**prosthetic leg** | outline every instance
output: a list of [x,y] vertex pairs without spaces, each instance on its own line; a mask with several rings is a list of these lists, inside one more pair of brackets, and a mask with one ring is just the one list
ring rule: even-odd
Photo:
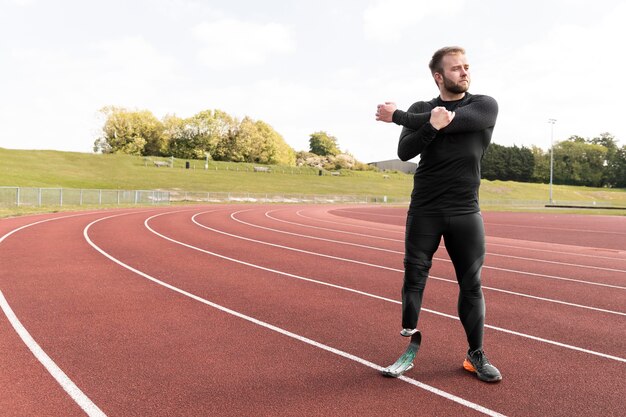
[[382,370],[384,376],[396,378],[414,367],[413,361],[419,349],[421,342],[421,333],[417,330],[411,337],[409,345],[403,354],[398,359],[395,363]]

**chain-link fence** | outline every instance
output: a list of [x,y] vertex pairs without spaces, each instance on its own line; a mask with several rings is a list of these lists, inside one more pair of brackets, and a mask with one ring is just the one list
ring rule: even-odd
[[[177,203],[286,203],[319,204],[409,204],[409,198],[395,198],[387,196],[351,195],[325,195],[235,192],[202,192],[159,190],[124,190],[14,187],[0,187],[0,207],[42,207],[155,205]],[[592,201],[555,201],[551,204],[546,200],[481,200],[481,208],[486,209],[493,207],[527,208],[556,207],[626,209],[607,201],[598,202]]]
[[295,194],[231,192],[196,192],[153,190],[116,190],[94,189],[42,188],[16,187],[0,187],[0,206],[8,207],[75,206],[91,205],[100,206],[133,205],[167,204],[180,202],[213,203],[233,202],[274,203],[345,203],[349,204],[370,203],[408,203],[408,199],[396,199],[384,196],[332,195],[317,195]]

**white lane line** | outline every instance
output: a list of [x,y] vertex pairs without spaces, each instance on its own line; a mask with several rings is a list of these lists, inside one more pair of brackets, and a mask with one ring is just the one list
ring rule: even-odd
[[[489,245],[494,246],[498,246],[507,248],[522,249],[528,251],[541,252],[560,255],[564,255],[580,257],[584,257],[596,259],[601,259],[605,260],[626,262],[626,257],[622,258],[612,257],[593,254],[587,254],[575,252],[571,252],[561,251],[550,249],[544,249],[522,246],[499,243],[486,242]],[[621,252],[611,249],[607,249],[589,248],[592,250],[598,250],[608,252],[617,253]],[[551,245],[546,242],[539,242],[533,241],[530,243],[541,243],[547,245]],[[500,238],[494,237],[495,240]],[[580,247],[583,248],[588,248],[586,247]]]
[[0,306],[15,330],[25,344],[36,358],[59,384],[63,389],[78,405],[87,415],[97,417],[106,416],[106,414],[83,393],[80,389],[46,353],[33,338],[19,320],[8,303],[1,290],[0,293]]
[[[198,213],[192,217],[192,221],[198,226],[208,230],[235,238],[278,248],[320,257],[381,269],[390,271],[404,273],[402,269],[384,266],[351,259],[324,254],[272,243],[229,233],[202,224],[197,221],[196,217],[205,213]],[[604,313],[626,316],[626,312],[621,312],[573,303],[511,291],[482,285],[483,289],[531,299],[559,304],[577,308],[581,308]],[[457,284],[458,281],[430,275],[429,278],[453,284]],[[231,219],[238,221],[234,216],[242,211],[231,213]]]
[[53,221],[59,220],[91,214],[94,212],[88,212],[86,213],[82,213],[65,216],[50,218],[23,225],[22,226],[12,230],[1,237],[0,238],[0,243],[10,236],[24,229],[40,224]]
[[[32,353],[61,386],[81,408],[90,416],[106,416],[76,385],[52,360],[31,336],[21,323],[11,308],[0,290],[0,306],[18,334]],[[97,214],[91,211],[46,219],[23,225],[7,233],[0,238],[0,243],[17,232],[33,226],[49,222],[82,216]],[[138,213],[145,212],[145,210],[137,212]]]
[[529,229],[550,230],[555,230],[571,232],[590,233],[603,234],[607,234],[626,235],[626,233],[617,231],[600,230],[588,229],[574,229],[557,227],[543,226],[523,225],[507,224],[503,223],[485,222],[486,225],[498,226],[502,226],[514,228],[525,228]]
[[[124,263],[106,252],[94,243],[89,237],[88,233],[91,226],[103,220],[118,216],[111,216],[99,219],[89,224],[84,230],[83,234],[88,243],[96,250],[115,263],[128,270],[151,281],[168,289],[226,313],[250,322],[302,342],[347,359],[351,360],[380,372],[384,367],[359,357],[286,330],[276,326],[228,308],[210,301],[172,285],[158,279],[134,268]],[[402,375],[399,379],[434,394],[474,410],[493,417],[506,417],[500,413],[431,386],[411,378]],[[145,223],[146,227],[154,233],[168,240],[172,240],[150,229],[147,222],[158,215],[146,219]]]
[[[497,246],[541,252],[581,257],[589,257],[595,259],[603,259],[615,261],[626,261],[626,258],[620,258],[578,253],[524,247],[487,242],[488,246]],[[616,269],[578,264],[568,263],[532,258],[525,258],[491,252],[486,253],[490,256],[508,257],[517,259],[530,260],[534,262],[540,262],[571,266],[577,267],[603,270],[617,272],[626,273],[625,269]],[[404,236],[404,231],[398,231],[386,229],[374,228],[356,224],[319,219],[301,214],[303,210],[300,210],[295,213],[300,217],[311,220],[335,224],[345,226],[363,228],[370,230],[400,233]],[[298,223],[288,222],[295,225],[299,225],[303,227],[318,227]],[[405,242],[401,239],[381,238],[380,239],[393,240],[400,242]],[[282,222],[286,221],[271,216],[267,216],[274,220]],[[442,244],[438,248],[445,248]],[[337,230],[335,229],[322,229],[325,230]],[[378,239],[378,236],[370,236]],[[272,210],[275,212],[280,210]],[[343,232],[338,230],[336,232]],[[610,251],[614,250],[606,249]]]
[[[396,300],[358,290],[329,283],[269,268],[232,258],[178,241],[162,234],[156,231],[149,226],[148,222],[152,219],[168,213],[165,213],[149,217],[145,222],[146,228],[156,235],[176,244],[213,256],[257,269],[300,280],[337,289],[396,304],[401,304],[401,302]],[[485,324],[486,328],[521,337],[548,344],[593,355],[620,362],[626,363],[626,358],[623,358],[570,345],[506,329],[491,325]],[[422,310],[433,314],[459,321],[458,317],[433,310],[422,308]],[[197,215],[203,214],[199,212]]]
[[[234,215],[245,211],[251,211],[252,209],[247,210],[241,210],[230,215],[232,219],[240,223],[253,227],[289,235],[344,245],[357,247],[390,253],[403,254],[403,252],[390,249],[387,249],[342,241],[323,238],[295,233],[267,227],[253,224],[234,217]],[[583,284],[626,290],[626,287],[608,284],[587,281],[570,278],[548,275],[501,268],[497,267],[483,266],[483,269],[490,269],[535,277],[552,279],[578,283]],[[448,259],[435,257],[434,260],[449,262],[452,262]],[[314,228],[314,226],[306,226],[309,227]],[[340,231],[336,231],[337,233],[341,233]],[[277,219],[275,220],[282,221]]]
[[[270,215],[271,211],[265,213],[265,216],[277,222],[295,225],[301,227],[327,231],[375,239],[392,241],[404,243],[404,240],[380,237],[379,236],[363,234],[316,226],[303,224],[280,219]],[[554,261],[532,258],[525,258],[516,256],[487,252],[486,256],[495,256],[544,263],[584,268],[595,270],[604,270],[612,272],[626,273],[626,270],[615,269]],[[540,274],[535,274],[523,271],[506,269],[485,265],[484,264],[483,269],[491,269],[530,275],[548,278],[565,280],[583,283],[591,285],[605,286],[612,288],[626,289],[626,287],[608,284],[598,283],[590,281],[578,280],[562,277]],[[263,226],[255,225],[239,220],[241,222],[254,227],[267,228]],[[448,262],[452,262],[448,259],[436,257],[432,259]],[[266,229],[289,234],[293,234],[292,233],[275,229],[268,228]],[[398,251],[386,250],[390,252],[403,253]],[[440,245],[439,248],[445,249],[445,246]],[[321,241],[326,239],[319,238]],[[308,237],[313,239],[315,237]],[[279,210],[273,210],[274,212]],[[345,244],[351,244],[346,242]]]

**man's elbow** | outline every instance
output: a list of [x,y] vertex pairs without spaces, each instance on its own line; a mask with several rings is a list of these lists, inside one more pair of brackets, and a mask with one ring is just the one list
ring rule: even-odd
[[397,154],[399,159],[404,162],[405,162],[412,158],[411,157],[408,153],[400,149],[398,149],[398,153]]

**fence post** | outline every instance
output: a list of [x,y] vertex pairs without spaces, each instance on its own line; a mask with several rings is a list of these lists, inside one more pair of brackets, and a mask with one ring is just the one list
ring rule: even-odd
[[42,203],[42,190],[40,187],[38,190],[38,206],[41,207]]
[[20,205],[20,187],[16,187],[16,206],[19,207]]
[[60,200],[60,205],[62,208],[63,204],[63,188],[60,188],[60,192],[59,196]]

